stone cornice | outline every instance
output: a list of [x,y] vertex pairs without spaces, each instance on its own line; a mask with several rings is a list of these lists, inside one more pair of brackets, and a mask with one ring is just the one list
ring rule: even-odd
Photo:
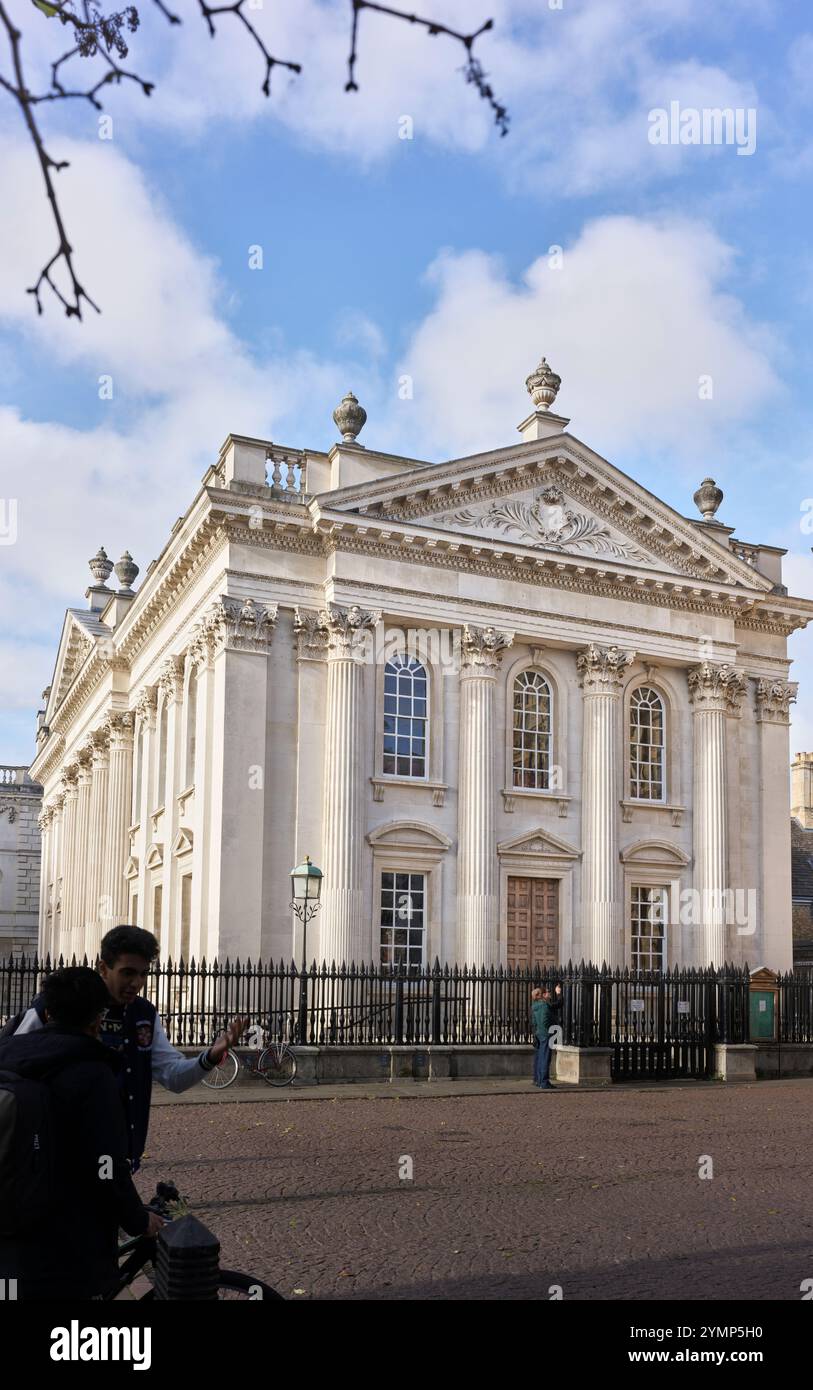
[[577,670],[579,682],[585,694],[614,694],[619,693],[625,672],[635,659],[635,652],[614,646],[604,647],[591,643],[577,654]]
[[787,725],[790,721],[790,704],[796,700],[798,691],[798,683],[781,680],[773,680],[759,679],[756,683],[756,718],[758,722],[768,722]]

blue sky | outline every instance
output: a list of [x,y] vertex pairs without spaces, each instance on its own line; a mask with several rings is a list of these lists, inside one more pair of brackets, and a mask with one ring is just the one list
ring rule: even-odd
[[[333,442],[332,408],[350,386],[368,409],[367,444],[430,459],[511,442],[527,406],[523,379],[543,352],[564,379],[557,407],[572,418],[571,430],[685,514],[699,480],[712,474],[727,494],[719,515],[744,539],[786,546],[790,591],[813,596],[812,537],[801,528],[804,500],[813,495],[811,190],[813,176],[813,13],[806,4],[699,0],[567,0],[426,0],[426,13],[462,27],[493,15],[496,29],[480,41],[479,54],[512,118],[511,134],[500,140],[484,105],[461,79],[458,47],[370,13],[362,15],[358,94],[344,94],[348,4],[343,0],[267,0],[250,14],[274,51],[304,63],[299,79],[275,71],[271,101],[261,96],[262,64],[240,27],[224,17],[212,42],[189,0],[177,3],[185,25],[169,30],[147,6],[127,63],[158,83],[149,101],[126,85],[106,97],[113,139],[100,139],[97,114],[84,102],[42,111],[53,154],[72,160],[58,182],[82,280],[104,311],[78,325],[46,297],[39,320],[24,290],[51,251],[53,237],[35,163],[15,107],[0,102],[0,137],[6,185],[0,240],[0,497],[18,500],[18,541],[0,548],[0,760],[29,761],[35,710],[50,675],[65,606],[83,604],[88,558],[103,543],[114,560],[126,546],[145,570],[229,430],[322,448]],[[649,112],[673,101],[686,108],[727,107],[756,112],[756,149],[744,157],[732,146],[656,146],[649,142]],[[792,641],[800,692],[792,736],[793,748],[813,747],[813,638],[802,633]],[[32,87],[61,42],[54,23],[11,0],[26,35]],[[398,399],[398,378],[413,376],[414,399]],[[101,375],[113,376],[113,400],[98,399]],[[713,399],[699,400],[698,379],[712,377]],[[262,246],[263,269],[248,269],[251,246]],[[413,139],[398,138],[404,114],[413,120]]]

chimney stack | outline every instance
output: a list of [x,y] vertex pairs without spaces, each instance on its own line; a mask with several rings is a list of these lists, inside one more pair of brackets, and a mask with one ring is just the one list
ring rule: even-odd
[[797,753],[791,767],[791,816],[798,820],[804,829],[813,831],[813,752]]

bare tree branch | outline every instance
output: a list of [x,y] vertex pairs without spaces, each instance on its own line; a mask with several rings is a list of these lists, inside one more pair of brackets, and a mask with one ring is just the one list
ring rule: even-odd
[[348,62],[348,80],[344,89],[348,92],[360,90],[354,76],[358,53],[358,39],[359,17],[362,10],[370,10],[426,28],[428,36],[446,35],[460,42],[466,50],[467,58],[463,71],[466,81],[475,85],[481,97],[489,103],[494,114],[495,123],[503,136],[507,135],[509,126],[509,116],[506,108],[497,101],[481,64],[473,55],[473,44],[482,34],[493,29],[493,22],[490,18],[477,30],[470,34],[463,34],[437,22],[369,0],[351,0],[352,10],[351,44]]
[[[57,234],[57,249],[27,292],[33,294],[39,315],[43,312],[42,291],[47,286],[62,305],[67,316],[82,319],[83,303],[101,312],[77,278],[71,246],[58,201],[54,175],[69,166],[67,161],[55,161],[48,152],[34,112],[38,106],[65,100],[86,100],[97,110],[104,109],[98,95],[108,86],[126,81],[138,85],[146,97],[154,90],[154,84],[119,63],[128,56],[127,34],[134,34],[140,26],[139,11],[131,4],[105,15],[100,8],[100,0],[28,0],[29,5],[72,31],[74,43],[51,64],[51,88],[36,94],[27,87],[23,71],[22,36],[6,8],[7,0],[0,0],[0,24],[8,39],[13,77],[0,76],[0,86],[19,106],[39,163]],[[473,50],[476,39],[494,27],[491,18],[471,34],[460,33],[441,23],[368,0],[349,0],[352,13],[347,92],[359,90],[355,75],[358,53],[359,16],[366,9],[425,28],[429,36],[446,36],[461,44],[467,56],[462,75],[490,105],[501,136],[508,133],[509,118],[506,108],[497,101],[486,74]],[[211,37],[216,37],[216,19],[230,14],[238,20],[260,51],[266,68],[261,90],[270,97],[272,72],[275,66],[299,75],[302,64],[274,56],[243,11],[247,0],[212,5],[208,0],[196,0]],[[105,66],[102,75],[91,85],[74,89],[63,84],[63,68],[74,60],[98,59]],[[155,7],[170,25],[180,25],[183,21],[161,0],[152,0]],[[61,263],[71,285],[66,295],[52,274]]]

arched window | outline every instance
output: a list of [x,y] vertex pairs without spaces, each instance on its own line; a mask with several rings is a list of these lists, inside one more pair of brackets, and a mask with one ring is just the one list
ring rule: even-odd
[[514,787],[541,790],[550,789],[552,758],[552,694],[550,685],[538,671],[525,670],[516,677],[513,687],[513,752],[512,759]]
[[404,777],[425,778],[427,774],[428,711],[427,672],[420,662],[404,653],[397,653],[385,664],[384,679],[384,718],[383,773]]
[[665,792],[665,709],[663,700],[656,691],[648,687],[639,687],[632,694],[630,704],[630,794],[632,798],[655,801],[663,801]]

